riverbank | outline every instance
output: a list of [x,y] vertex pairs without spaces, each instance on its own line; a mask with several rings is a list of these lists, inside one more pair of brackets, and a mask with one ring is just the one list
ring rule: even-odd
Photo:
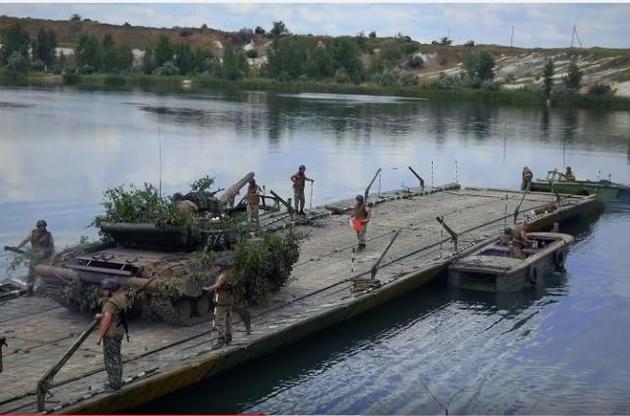
[[[323,93],[392,96],[438,100],[456,100],[479,101],[489,104],[523,106],[537,106],[544,107],[546,103],[544,98],[540,93],[530,90],[492,90],[461,88],[440,89],[425,85],[419,86],[381,86],[372,83],[352,84],[318,81],[281,81],[265,78],[250,78],[234,81],[198,76],[182,76],[124,75],[100,74],[78,75],[73,74],[64,76],[47,74],[40,72],[31,72],[26,75],[19,75],[0,69],[0,85],[26,87],[50,87],[67,86],[80,89],[113,90],[125,90],[137,88],[150,91],[163,91],[187,93],[221,89],[226,90],[247,90],[292,93]],[[573,94],[553,96],[550,103],[551,107],[594,109],[620,111],[630,111],[630,98],[611,95],[593,95]]]

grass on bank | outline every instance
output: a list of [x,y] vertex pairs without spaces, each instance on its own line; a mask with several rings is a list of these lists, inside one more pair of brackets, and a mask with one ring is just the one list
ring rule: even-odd
[[[121,89],[140,88],[149,90],[154,89],[178,91],[193,91],[207,89],[246,90],[255,90],[275,92],[300,93],[304,92],[399,96],[413,98],[424,98],[436,100],[478,100],[488,103],[502,105],[514,105],[545,106],[545,100],[538,91],[526,90],[501,90],[493,91],[481,89],[462,88],[438,89],[428,85],[412,86],[382,86],[372,83],[352,84],[318,81],[281,81],[265,78],[248,78],[237,81],[233,81],[195,76],[159,76],[140,74],[122,75],[100,74],[61,76],[32,71],[25,75],[15,74],[3,68],[0,72],[0,82],[6,85],[29,86],[44,86],[67,85],[82,89]],[[611,95],[592,95],[573,94],[552,96],[551,105],[555,107],[575,107],[579,108],[630,111],[630,98]]]

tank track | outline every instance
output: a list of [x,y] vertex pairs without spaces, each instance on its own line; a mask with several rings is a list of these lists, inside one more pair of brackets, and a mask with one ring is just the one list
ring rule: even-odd
[[153,315],[159,320],[175,326],[193,326],[204,322],[208,322],[212,314],[209,300],[207,296],[202,296],[198,298],[183,298],[176,301],[166,297],[155,297],[149,302],[149,307]]

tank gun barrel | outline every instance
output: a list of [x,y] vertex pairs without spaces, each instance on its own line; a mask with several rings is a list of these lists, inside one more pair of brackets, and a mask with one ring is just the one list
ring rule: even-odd
[[238,193],[250,180],[254,178],[255,174],[254,172],[249,172],[242,178],[237,182],[231,186],[221,195],[219,199],[223,206],[224,205],[233,206],[235,197]]

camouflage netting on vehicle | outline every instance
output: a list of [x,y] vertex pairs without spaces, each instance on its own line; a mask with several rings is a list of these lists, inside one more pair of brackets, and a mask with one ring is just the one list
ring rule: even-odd
[[192,214],[178,210],[175,201],[170,197],[164,197],[160,195],[157,188],[151,184],[145,183],[143,188],[138,188],[132,184],[127,187],[123,185],[108,189],[104,194],[104,203],[105,213],[96,217],[91,225],[99,226],[102,222],[153,223],[159,225],[189,225],[192,221]]
[[235,290],[236,296],[250,304],[262,304],[266,303],[270,295],[289,283],[293,265],[297,262],[299,255],[299,242],[307,236],[296,231],[292,230],[282,235],[267,235],[261,238],[251,239],[238,244],[235,251],[235,270],[237,277],[237,281]]

